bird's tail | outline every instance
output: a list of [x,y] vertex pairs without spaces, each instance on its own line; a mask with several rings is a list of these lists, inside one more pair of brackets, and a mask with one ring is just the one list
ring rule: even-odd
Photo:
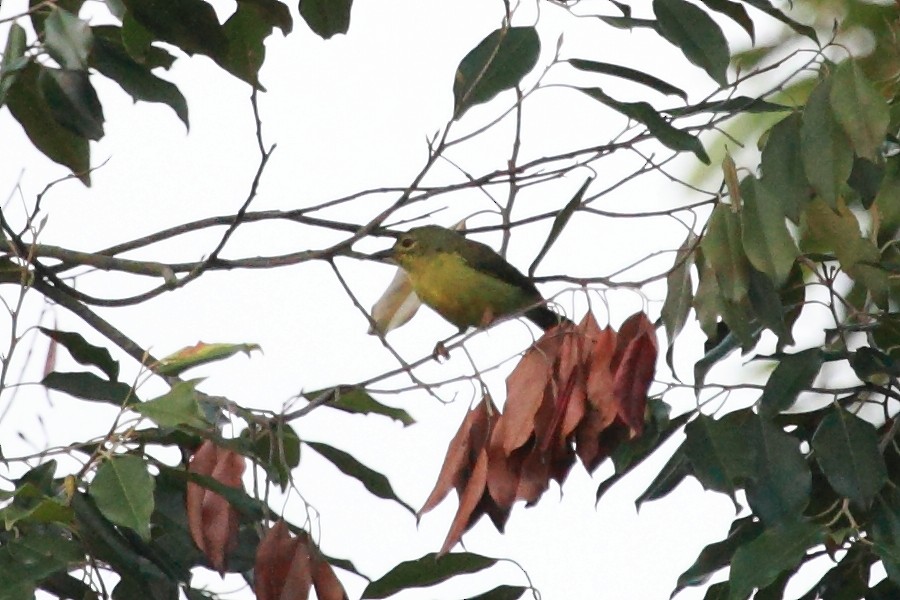
[[539,327],[545,331],[555,326],[563,324],[574,324],[568,318],[553,311],[546,306],[538,306],[525,312],[525,316]]

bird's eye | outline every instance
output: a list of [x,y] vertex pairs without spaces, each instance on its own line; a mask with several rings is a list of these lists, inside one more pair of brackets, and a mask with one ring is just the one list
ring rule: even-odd
[[415,245],[415,239],[409,237],[401,238],[399,246],[404,249],[408,249]]

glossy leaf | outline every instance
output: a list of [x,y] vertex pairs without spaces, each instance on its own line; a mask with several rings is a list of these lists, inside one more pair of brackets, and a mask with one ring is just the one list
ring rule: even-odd
[[91,372],[53,372],[44,377],[41,383],[47,388],[68,394],[84,400],[107,402],[119,406],[133,403],[138,401],[130,385],[120,382],[111,382],[101,378]]
[[327,40],[338,33],[346,33],[349,28],[351,14],[352,0],[300,0],[299,11],[301,16],[313,32]]
[[849,59],[839,64],[833,74],[830,95],[831,106],[835,118],[851,141],[856,154],[872,161],[877,161],[881,157],[880,147],[885,140],[890,119],[888,105],[876,88],[867,78],[855,60]]
[[228,40],[212,6],[203,0],[123,0],[130,16],[138,23],[161,40],[175,45],[190,55],[199,53],[218,59],[226,55],[228,48]]
[[154,479],[148,472],[143,460],[136,456],[124,455],[112,457],[102,463],[90,485],[89,492],[101,513],[113,523],[131,528],[146,540],[150,538],[150,519],[154,505],[153,493],[154,487]]
[[887,480],[886,466],[878,445],[876,430],[872,424],[841,408],[835,408],[832,412],[822,419],[811,441],[815,458],[832,488],[840,495],[848,498],[858,506],[866,508],[870,505],[876,493],[883,487]]
[[645,125],[650,133],[668,148],[678,151],[689,151],[695,154],[704,163],[709,164],[710,160],[699,139],[694,135],[673,126],[661,116],[659,112],[646,102],[625,102],[619,101],[607,95],[599,88],[579,88],[582,92],[606,105],[629,118]]
[[95,346],[87,342],[80,334],[73,332],[68,332],[42,327],[37,328],[51,339],[65,347],[74,360],[83,365],[91,365],[97,367],[108,376],[111,381],[116,381],[119,373],[119,364],[112,357],[106,348]]
[[343,451],[326,444],[308,441],[303,442],[330,462],[345,474],[361,482],[369,492],[378,497],[396,502],[415,515],[415,510],[396,495],[388,479],[382,474],[377,472],[361,463],[353,456]]
[[39,89],[38,78],[44,68],[34,63],[30,63],[19,72],[7,93],[6,103],[15,119],[21,124],[25,132],[35,147],[52,160],[67,167],[86,185],[90,184],[90,163],[89,144],[87,139],[74,133],[67,128],[59,124]]
[[776,528],[767,529],[753,540],[737,549],[732,560],[729,582],[730,589],[728,599],[733,600],[747,598],[754,588],[763,587],[776,580],[780,573],[797,565],[808,549],[822,542],[824,533],[819,525],[811,522],[799,521]]
[[455,553],[439,556],[432,552],[416,560],[408,561],[399,564],[377,580],[370,583],[363,592],[361,598],[376,600],[386,598],[400,591],[414,588],[431,586],[445,581],[459,575],[474,573],[490,567],[497,563],[495,559],[471,553]]
[[143,403],[133,405],[133,409],[140,414],[150,419],[161,427],[175,427],[186,425],[199,429],[206,429],[211,425],[205,420],[198,404],[196,386],[198,381],[181,381],[174,384],[170,391],[161,396]]
[[105,76],[116,82],[134,100],[163,103],[171,108],[187,127],[189,126],[187,102],[177,86],[154,75],[148,67],[134,60],[129,54],[122,42],[123,29],[108,26],[94,27],[95,36],[93,50],[91,54],[91,66]]
[[44,22],[45,47],[50,55],[62,68],[82,71],[86,70],[93,39],[88,23],[62,8],[56,6]]
[[753,476],[755,471],[753,458],[747,450],[745,431],[732,426],[732,422],[736,417],[735,412],[717,420],[702,414],[685,427],[685,453],[692,465],[697,478],[705,488],[727,493],[734,501],[737,488],[736,482]]
[[800,518],[810,502],[812,490],[812,474],[806,459],[800,448],[800,441],[760,416],[747,412],[746,417],[746,428],[749,450],[755,463],[753,476],[745,483],[747,499],[751,508],[767,527],[793,522]]
[[65,70],[44,68],[41,72],[38,79],[40,90],[55,120],[61,125],[67,128],[81,137],[96,141],[102,138],[104,134],[103,124],[104,118],[101,104],[86,71]]
[[842,187],[850,175],[853,159],[853,152],[850,142],[834,115],[830,100],[832,80],[825,79],[817,86],[810,96],[803,112],[801,130],[801,152],[806,176],[820,197],[834,208]]
[[[660,499],[672,491],[689,475],[693,473],[692,467],[686,454],[684,443],[676,449],[676,450],[667,462],[659,471],[654,479],[635,501],[635,506],[639,510],[644,502]],[[606,491],[601,487],[597,491],[597,502],[600,498],[601,490]]]
[[741,214],[741,226],[742,244],[748,260],[757,270],[769,276],[777,289],[785,283],[799,253],[796,243],[787,228],[781,199],[767,190],[760,182],[751,176],[744,180],[742,187],[743,207]]
[[635,82],[644,85],[664,94],[679,96],[686,102],[688,98],[687,93],[681,89],[645,72],[615,64],[581,59],[569,59],[568,62],[574,67],[582,71],[605,74]]
[[703,585],[718,571],[730,565],[736,550],[757,537],[762,533],[763,527],[761,523],[754,521],[752,515],[734,521],[731,525],[728,535],[724,540],[707,545],[700,553],[692,565],[679,576],[676,586],[672,593],[673,596],[686,587]]
[[793,113],[769,129],[761,160],[762,175],[761,183],[769,193],[778,198],[783,214],[795,223],[799,222],[801,210],[810,199],[811,189],[804,170],[801,147],[801,114]]
[[752,20],[742,4],[728,0],[701,0],[710,9],[725,15],[729,17],[746,31],[750,38],[751,42],[755,42],[755,28]]
[[4,104],[9,89],[15,80],[18,71],[25,67],[29,63],[24,56],[24,52],[27,39],[24,29],[17,23],[13,22],[10,27],[7,36],[6,46],[0,59],[0,107]]
[[770,0],[741,0],[746,4],[752,6],[782,22],[796,32],[809,38],[815,42],[819,42],[814,28],[800,23],[789,17],[783,12],[773,6]]
[[458,119],[472,106],[488,102],[501,92],[516,87],[521,81],[536,65],[540,52],[540,40],[534,27],[508,27],[493,31],[465,56],[458,66],[453,87],[454,103],[454,118]]
[[785,355],[781,358],[768,380],[759,401],[761,415],[771,416],[789,408],[793,405],[800,393],[811,386],[823,363],[822,351],[817,347],[791,354]]
[[658,21],[661,34],[670,42],[680,48],[690,62],[706,71],[709,76],[721,86],[727,86],[727,70],[730,58],[727,41],[719,26],[700,8],[683,0],[653,0],[653,9]]

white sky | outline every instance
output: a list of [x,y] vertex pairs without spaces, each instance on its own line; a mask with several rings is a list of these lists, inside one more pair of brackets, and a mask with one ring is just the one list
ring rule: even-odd
[[[419,1],[356,2],[349,35],[322,42],[297,18],[292,36],[272,35],[261,80],[269,91],[260,98],[266,142],[278,145],[251,210],[297,208],[367,188],[406,185],[425,161],[425,138],[443,125],[452,111],[452,78],[459,60],[501,21],[502,3]],[[177,83],[190,104],[191,134],[165,105],[137,104],[100,76],[92,78],[105,107],[107,137],[92,146],[92,164],[109,163],[95,173],[91,190],[71,181],[54,188],[43,201],[48,223],[39,241],[79,250],[94,250],[197,218],[234,213],[245,198],[258,161],[247,87],[201,57],[180,60],[164,77]],[[209,273],[193,284],[138,307],[97,311],[158,357],[199,341],[259,343],[265,351],[189,372],[207,378],[200,388],[250,407],[276,410],[300,391],[356,381],[396,366],[324,264],[306,264],[263,272]],[[536,508],[516,507],[502,536],[485,519],[463,538],[469,551],[518,561],[545,598],[664,599],[704,545],[722,538],[735,512],[726,496],[702,492],[698,482],[689,479],[666,499],[648,504],[636,515],[633,502],[668,456],[660,456],[615,487],[595,509],[595,487],[612,469],[607,463],[591,478],[576,464],[560,495],[554,485]],[[403,509],[372,497],[310,451],[295,474],[297,487],[321,515],[314,528],[324,552],[351,560],[374,579],[396,564],[438,550],[457,506],[453,496],[417,525]],[[294,423],[302,438],[333,444],[387,475],[401,497],[418,508],[432,487],[448,443],[473,398],[472,385],[443,388],[446,405],[415,391],[384,399],[409,411],[419,423],[406,429],[385,419],[337,414],[324,408]],[[536,74],[548,61],[560,30],[566,28],[562,57],[591,58],[648,70],[687,90],[697,102],[714,89],[712,81],[652,33],[616,31],[594,20],[563,18],[563,11],[544,3],[539,23],[544,49]],[[671,220],[619,220],[579,219],[544,261],[541,274],[605,275],[647,253],[677,248],[685,231]],[[49,405],[40,386],[23,387],[0,430],[5,457],[106,432],[115,411],[59,395]],[[625,120],[575,91],[552,87],[526,102],[523,157],[542,156],[581,144],[602,142],[625,126]],[[0,186],[5,197],[20,182],[26,207],[47,182],[66,173],[34,150],[6,110],[0,113]],[[266,255],[319,247],[335,238],[292,224],[242,225],[222,255],[229,257]],[[692,197],[660,176],[649,176],[623,188],[597,205],[609,211],[636,211],[691,201]],[[516,321],[475,336],[468,347],[481,367],[515,355],[529,345],[531,330]],[[389,335],[389,341],[410,361],[428,353],[453,328],[425,309],[411,324]],[[508,154],[509,123],[458,148],[450,155],[473,174],[504,166]],[[489,590],[495,583],[526,584],[519,570],[507,565],[454,584],[402,594],[398,598],[458,598]],[[560,183],[522,192],[521,215],[563,205],[589,174],[580,169]],[[177,240],[132,255],[157,260],[197,260],[213,249],[221,230]],[[339,261],[364,306],[372,305],[393,274],[387,266]],[[101,272],[79,279],[79,289],[114,298],[141,291],[158,283]],[[443,198],[429,208],[447,207],[432,220],[446,225],[490,205],[480,193],[469,191]],[[546,222],[514,232],[509,260],[525,270],[550,228]],[[599,320],[617,325],[644,303],[632,291],[610,291],[611,318],[594,298]],[[647,99],[668,107],[677,101],[607,79],[580,77],[621,99]],[[28,337],[16,355],[19,369],[32,342],[36,351],[22,381],[40,380],[46,339]],[[428,365],[420,374],[431,381],[470,371],[466,357],[457,352],[449,363]],[[471,131],[512,101],[509,92],[464,118],[457,131]],[[333,218],[360,222],[381,208],[373,198],[327,213]],[[599,162],[599,181],[613,182],[636,164],[634,156]],[[109,346],[63,309],[56,310],[59,329],[81,331],[92,342]],[[566,291],[557,300],[578,320],[585,311],[583,295]],[[305,520],[302,500],[293,493],[285,503],[286,514],[299,524]],[[697,338],[681,342],[686,375],[699,354]],[[32,325],[42,303],[32,292],[23,311],[21,326]],[[502,398],[508,366],[486,378],[496,399]],[[734,48],[746,46],[747,35],[719,18]],[[362,579],[338,572],[352,599],[365,587]],[[429,182],[458,180],[458,172],[444,162]],[[649,288],[651,318],[657,317],[665,289]],[[513,24],[532,24],[536,14],[531,3],[522,7]],[[240,579],[203,576],[220,589],[236,589]],[[6,208],[9,219],[21,219],[23,201],[15,197]],[[20,12],[26,2],[6,1],[0,19]],[[139,392],[145,399],[165,391],[152,379]],[[124,381],[137,374],[137,364],[123,357]],[[668,253],[652,264],[652,272],[662,271],[673,259]],[[366,251],[385,247],[383,240],[357,246]],[[0,320],[0,339],[8,339],[9,321]],[[696,162],[687,156],[677,162],[683,172]],[[687,590],[679,598],[702,598],[702,591]],[[679,411],[691,406],[690,394],[681,396]],[[77,370],[61,356],[59,370]],[[231,12],[230,2],[219,2],[223,15]],[[545,293],[567,290],[550,284]],[[496,222],[483,215],[476,224]]]

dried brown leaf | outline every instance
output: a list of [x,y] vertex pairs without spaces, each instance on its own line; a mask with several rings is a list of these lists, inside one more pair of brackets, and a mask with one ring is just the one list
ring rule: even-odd
[[[206,489],[202,501],[202,528],[204,540],[204,552],[214,568],[221,574],[225,572],[226,554],[236,547],[239,523],[239,514],[223,496]],[[241,477],[245,469],[245,461],[244,457],[228,449],[218,448],[215,465],[211,477],[224,485],[237,488],[241,486]]]
[[312,580],[318,600],[348,600],[347,594],[334,572],[330,564],[324,560],[320,553],[317,552],[313,557],[312,566]]
[[[203,533],[202,505],[204,496],[207,491],[204,487],[192,482],[188,482],[186,488],[186,510],[189,529],[194,542],[201,551],[206,553],[206,546]],[[188,472],[207,476],[211,475],[216,463],[217,447],[212,441],[206,440],[193,455],[188,466]]]
[[299,540],[291,536],[287,525],[283,520],[279,520],[265,534],[258,545],[255,559],[254,572],[254,589],[256,596],[256,600],[281,600],[282,594]]
[[635,436],[640,435],[643,431],[647,392],[654,377],[657,353],[657,348],[655,332],[648,333],[644,333],[630,342],[616,371],[614,382],[614,395],[618,403],[618,415],[629,428]]
[[468,530],[483,513],[475,510],[483,500],[486,490],[488,459],[487,449],[482,449],[475,464],[465,489],[461,495],[458,509],[451,524],[448,534],[440,551],[441,555],[445,554],[460,541],[463,533]]
[[312,586],[312,561],[311,556],[312,552],[311,543],[308,536],[304,533],[296,538],[297,544],[295,545],[289,568],[281,591],[278,600],[307,600]]

